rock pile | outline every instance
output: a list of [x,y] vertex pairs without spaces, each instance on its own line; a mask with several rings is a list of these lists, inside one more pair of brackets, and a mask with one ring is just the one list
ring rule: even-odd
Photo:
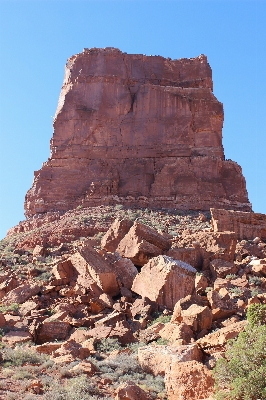
[[[166,383],[160,398],[194,400],[211,397],[215,388],[211,372],[218,358],[223,356],[227,340],[236,337],[246,326],[246,311],[251,303],[266,303],[266,243],[259,237],[243,241],[237,233],[228,231],[214,232],[207,221],[209,228],[196,229],[203,216],[199,214],[190,220],[184,214],[182,218],[191,222],[172,234],[157,230],[140,222],[127,219],[116,219],[109,225],[101,239],[94,237],[70,241],[67,245],[54,247],[47,243],[45,247],[38,244],[33,248],[29,248],[29,242],[22,248],[20,234],[15,228],[2,243],[0,286],[1,300],[0,327],[2,331],[3,359],[8,361],[11,351],[16,352],[22,343],[30,351],[48,357],[54,366],[67,366],[70,376],[85,374],[95,383],[101,396],[123,399],[130,395],[132,399],[152,399],[157,390],[140,387],[133,374],[126,383],[120,380],[123,374],[111,379],[103,374],[108,365],[122,365],[127,362],[141,374],[149,374],[154,377],[154,384],[158,381]],[[40,379],[38,384],[33,380],[29,387],[44,393],[46,389]],[[212,227],[217,222],[217,215],[223,215],[222,210],[212,210]],[[104,348],[115,342],[118,349],[110,353]],[[163,220],[167,226],[172,216],[165,211]],[[257,220],[255,214],[246,230],[252,232],[252,222]],[[238,218],[239,213],[230,211],[231,219]],[[56,228],[58,221],[50,222]],[[133,348],[137,349],[137,353],[132,353]],[[32,235],[30,230],[25,235]],[[192,233],[193,222],[195,229]]]

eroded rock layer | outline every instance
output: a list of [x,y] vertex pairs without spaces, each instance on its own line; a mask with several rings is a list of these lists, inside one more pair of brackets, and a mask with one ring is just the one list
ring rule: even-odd
[[127,205],[207,210],[212,207],[250,211],[251,206],[248,200],[245,182],[240,166],[232,161],[225,161],[222,143],[223,107],[212,93],[212,72],[205,55],[190,59],[171,60],[158,56],[132,55],[113,48],[101,49],[85,49],[82,53],[72,56],[66,64],[65,76],[54,121],[54,133],[51,143],[51,156],[35,174],[33,185],[26,195],[25,208],[27,216],[50,211],[65,211],[81,205],[86,206],[121,203]]

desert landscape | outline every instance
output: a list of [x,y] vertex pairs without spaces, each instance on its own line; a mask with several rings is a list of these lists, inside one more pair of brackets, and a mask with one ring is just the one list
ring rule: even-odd
[[25,198],[25,220],[9,230],[6,237],[0,243],[0,322],[1,342],[0,399],[85,400],[89,399],[144,400],[256,399],[265,394],[266,368],[265,361],[266,325],[266,215],[253,212],[241,167],[234,161],[225,159],[222,141],[223,106],[213,94],[212,72],[206,56],[176,60],[161,57],[124,53],[115,48],[92,48],[70,57],[67,61],[64,80],[55,117],[50,157],[34,175],[34,181]]

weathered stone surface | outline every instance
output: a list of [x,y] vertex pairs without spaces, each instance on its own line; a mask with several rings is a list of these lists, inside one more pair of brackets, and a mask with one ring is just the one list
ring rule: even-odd
[[3,328],[6,324],[6,320],[4,315],[1,311],[0,314],[0,328]]
[[188,234],[184,231],[178,241],[178,247],[190,247],[193,245],[198,248],[201,258],[200,266],[204,269],[208,269],[210,261],[214,259],[224,259],[222,260],[233,262],[235,254],[237,239],[236,234],[233,232],[224,231],[226,232],[217,232],[201,231],[194,233]]
[[159,333],[160,337],[166,340],[175,345],[182,345],[189,344],[191,340],[194,336],[193,332],[189,326],[185,323],[183,322],[178,324],[169,322],[171,323],[164,324],[166,325],[159,331]]
[[82,53],[72,56],[67,62],[64,81],[54,121],[54,133],[51,143],[51,156],[36,173],[33,185],[26,195],[25,208],[27,216],[54,210],[66,211],[82,204],[86,206],[120,203],[133,205],[154,206],[206,210],[210,207],[250,210],[243,176],[240,167],[232,161],[225,161],[222,144],[223,107],[212,93],[212,72],[205,55],[196,58],[175,60],[158,56],[130,55],[113,48],[101,49],[85,49]]
[[154,375],[165,375],[166,370],[169,368],[169,364],[177,362],[177,363],[182,362],[194,360],[201,361],[202,357],[201,351],[195,343],[188,345],[173,346],[155,345],[143,346],[138,349],[138,360],[140,365],[142,369]]
[[210,329],[212,322],[212,312],[208,306],[208,302],[201,296],[191,296],[189,295],[176,303],[171,321],[173,323],[183,322],[189,326],[193,331],[198,333],[206,329]]
[[119,287],[123,287],[129,289],[131,289],[135,277],[138,273],[138,270],[130,259],[122,257],[116,252],[115,254],[108,253],[105,255],[103,255],[105,259],[110,265],[117,278],[117,280]]
[[6,304],[17,303],[21,304],[25,302],[33,296],[39,293],[41,289],[41,286],[35,283],[25,283],[21,285],[12,290],[7,294],[3,300]]
[[152,259],[143,267],[141,271],[136,277],[133,283],[132,290],[143,297],[147,297],[158,304],[166,307],[170,309],[173,309],[178,300],[192,293],[194,289],[194,285],[196,270],[190,265],[178,260],[174,260],[167,256],[159,256]]
[[165,380],[166,389],[169,400],[207,400],[211,397],[214,392],[214,380],[211,373],[206,366],[196,361],[186,361],[188,362],[176,363],[172,363],[166,373]]
[[210,266],[211,273],[214,280],[218,278],[224,278],[228,275],[237,273],[239,268],[237,265],[232,262],[230,262],[220,259],[215,259],[211,261]]
[[133,263],[137,265],[142,266],[147,263],[150,258],[155,257],[163,253],[163,251],[168,250],[171,246],[171,242],[158,232],[154,229],[142,224],[135,222],[123,239],[122,239],[117,248],[117,252],[122,256],[131,259]]
[[125,219],[122,220],[116,219],[112,224],[101,240],[101,247],[107,251],[111,252],[115,252],[119,243],[124,237],[126,235],[133,224],[133,221]]
[[18,286],[18,282],[16,278],[14,277],[10,277],[1,282],[0,287],[0,299],[1,299],[9,292],[14,289]]
[[207,293],[207,297],[211,305],[212,311],[212,316],[213,320],[216,320],[222,318],[227,318],[231,316],[236,313],[237,310],[236,305],[232,300],[228,299],[222,299],[220,295],[217,291],[213,290],[212,290]]
[[57,340],[65,340],[70,330],[70,326],[69,323],[55,320],[56,321],[49,321],[45,320],[41,326],[37,336],[37,344],[43,344],[43,343],[52,341]]
[[205,336],[202,338],[197,340],[199,347],[203,349],[205,353],[211,353],[222,347],[224,347],[226,343],[229,339],[233,339],[237,337],[240,332],[244,329],[247,324],[247,320],[243,320],[245,321],[236,322],[229,325]]
[[7,344],[10,346],[14,346],[17,344],[21,344],[27,342],[32,341],[33,337],[32,336],[29,332],[21,331],[10,331],[4,335],[2,339],[2,342]]
[[116,390],[116,395],[115,400],[151,400],[152,398],[146,392],[133,382],[129,381],[119,386]]
[[[94,281],[103,291],[111,295],[111,296],[119,294],[119,287],[117,282],[116,275],[114,270],[111,266],[93,247],[89,246],[85,246],[79,248],[77,253],[76,253],[71,256],[70,260],[74,268],[77,272],[78,276],[77,282],[82,284],[82,282],[90,288]],[[79,276],[83,278],[81,282],[79,279]]]
[[230,210],[211,208],[212,221],[211,221],[214,231],[232,231],[236,233],[238,239],[246,239],[251,240],[257,237],[261,238],[262,240],[266,240],[266,215],[257,213],[236,211]]

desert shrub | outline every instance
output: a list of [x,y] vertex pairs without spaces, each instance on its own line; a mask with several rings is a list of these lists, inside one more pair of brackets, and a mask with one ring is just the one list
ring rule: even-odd
[[2,353],[3,357],[3,359],[6,365],[22,366],[24,364],[42,364],[47,358],[47,356],[38,354],[38,353],[32,350],[21,347],[14,349],[9,348],[5,348]]
[[112,338],[102,339],[99,343],[96,344],[96,350],[100,352],[107,353],[109,353],[114,350],[118,350],[121,349],[121,345],[118,340],[119,339]]
[[249,307],[248,314],[249,323],[246,329],[240,333],[237,339],[229,341],[227,345],[227,349],[224,358],[219,359],[214,370],[214,376],[216,383],[216,399],[220,400],[224,399],[229,400],[257,400],[266,398],[266,360],[265,356],[266,340],[266,327],[265,322],[266,308],[256,304]]
[[251,297],[254,297],[261,293],[260,289],[256,288],[255,288],[251,290],[250,293]]
[[256,276],[251,276],[253,277],[249,277],[249,284],[253,284],[258,286],[261,285],[262,281],[262,279],[261,278]]
[[232,287],[234,288],[229,288],[229,290],[230,294],[234,296],[234,297],[238,297],[242,296],[244,292],[243,288],[237,287]]
[[238,278],[237,277],[237,275],[235,274],[228,274],[227,276],[226,274],[226,279],[231,280]]
[[150,326],[160,322],[161,323],[166,323],[170,322],[172,316],[170,315],[165,315],[159,312],[154,312],[156,313],[153,313],[152,317],[154,318],[153,321],[149,324]]
[[33,373],[30,373],[27,369],[23,368],[18,370],[14,373],[13,378],[14,379],[22,380],[27,379],[33,379],[34,377],[35,376],[31,374]]
[[91,400],[99,398],[92,395],[99,395],[99,390],[97,385],[88,380],[86,376],[82,375],[82,376],[75,378],[69,379],[65,385],[60,384],[56,382],[51,388],[43,397],[46,400]]
[[259,325],[266,324],[266,304],[253,304],[249,306],[247,313],[247,318],[250,325],[254,326]]
[[19,304],[15,303],[13,303],[9,305],[4,305],[0,306],[0,312],[10,312],[10,311],[14,312],[18,312],[19,306]]

